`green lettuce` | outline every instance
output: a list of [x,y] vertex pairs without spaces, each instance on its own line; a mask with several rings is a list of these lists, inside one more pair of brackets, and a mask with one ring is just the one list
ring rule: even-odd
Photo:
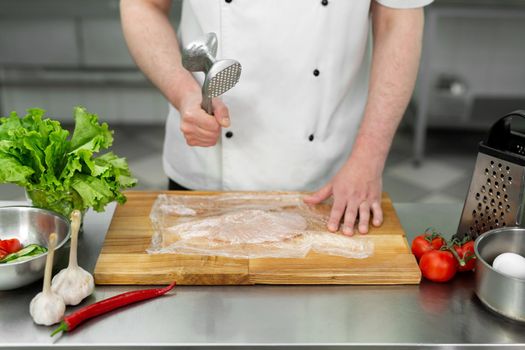
[[44,110],[36,108],[29,109],[24,117],[19,117],[15,111],[8,116],[0,118],[0,183],[13,183],[25,188],[34,205],[56,211],[68,217],[74,208],[83,211],[92,208],[97,211],[103,211],[106,205],[113,201],[124,203],[126,199],[121,190],[135,186],[137,181],[131,174],[126,160],[110,152],[99,155],[99,152],[109,149],[113,142],[113,133],[106,123],[99,123],[97,115],[89,113],[85,108],[75,107],[73,111],[75,126],[71,138],[69,132],[61,127],[60,122],[46,118]]

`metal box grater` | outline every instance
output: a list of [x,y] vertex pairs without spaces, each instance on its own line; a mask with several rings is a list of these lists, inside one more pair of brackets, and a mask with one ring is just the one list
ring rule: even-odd
[[525,134],[511,129],[513,117],[520,117],[525,119],[525,111],[515,111],[499,119],[491,128],[486,142],[480,142],[476,164],[463,209],[457,235],[463,237],[468,234],[474,239],[486,231],[500,227],[511,226],[520,226],[524,223],[523,218],[525,165]]

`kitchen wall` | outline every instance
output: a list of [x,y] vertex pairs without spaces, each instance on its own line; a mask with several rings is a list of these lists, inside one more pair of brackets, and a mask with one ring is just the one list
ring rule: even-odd
[[[120,27],[117,0],[0,0],[0,113],[4,114],[12,110],[22,111],[30,106],[41,106],[57,118],[68,120],[72,105],[82,104],[99,113],[102,119],[123,124],[158,124],[164,122],[167,106],[162,97],[136,68],[128,53]],[[419,109],[418,119],[423,113],[430,126],[486,129],[501,112],[525,105],[525,47],[522,43],[525,30],[525,0],[438,0],[427,9],[424,57],[421,64],[420,80],[414,98],[414,107]],[[176,27],[180,16],[181,1],[174,1],[172,20]]]
[[[38,106],[44,108],[54,117],[69,122],[73,105],[83,105],[98,113],[101,119],[115,123],[152,124],[162,123],[166,117],[167,105],[163,98],[137,69],[129,54],[124,41],[120,25],[117,0],[20,0],[14,1],[0,0],[0,113],[4,115],[12,110],[24,111],[27,107]],[[178,22],[181,2],[175,0],[171,17],[175,26]]]
[[424,93],[429,100],[423,111],[428,117],[430,126],[454,128],[486,130],[500,114],[525,106],[525,45],[523,45],[525,32],[525,1],[482,1],[438,0],[427,10],[423,59],[421,65],[419,85],[415,95],[416,104],[421,107]]
[[[436,0],[426,11],[424,50],[417,88],[406,117],[394,140],[383,177],[384,188],[396,202],[462,202],[468,189],[477,151],[477,143],[483,138],[489,125],[503,114],[518,108],[525,109],[525,0]],[[99,114],[102,120],[109,121],[115,132],[114,150],[118,154],[127,157],[132,171],[139,180],[139,189],[166,189],[167,179],[162,170],[161,158],[164,128],[163,124],[167,111],[167,102],[137,69],[129,56],[120,28],[117,0],[0,0],[0,116],[16,109],[20,112],[35,105],[44,108],[54,117],[71,123],[71,107],[80,104]],[[0,185],[0,199],[23,199],[23,191],[15,186]],[[171,19],[177,25],[182,2],[174,1]],[[417,167],[414,159],[420,160]]]

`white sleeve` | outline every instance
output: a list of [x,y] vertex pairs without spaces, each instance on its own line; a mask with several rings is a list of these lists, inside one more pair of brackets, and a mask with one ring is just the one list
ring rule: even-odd
[[423,7],[433,2],[433,0],[374,0],[376,1],[380,4],[384,6],[392,8],[403,9],[414,8]]

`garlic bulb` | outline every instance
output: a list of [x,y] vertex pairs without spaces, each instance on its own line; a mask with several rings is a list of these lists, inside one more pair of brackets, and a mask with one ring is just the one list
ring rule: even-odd
[[53,265],[54,250],[56,246],[57,236],[54,232],[49,236],[48,251],[44,276],[43,291],[37,294],[30,302],[30,313],[35,323],[42,325],[52,325],[62,320],[65,312],[65,305],[61,296],[53,292],[51,288],[51,276]]
[[69,263],[68,267],[59,272],[52,280],[52,290],[63,298],[66,305],[77,305],[86,297],[93,293],[94,289],[94,281],[93,277],[90,273],[78,266],[77,255],[78,237],[78,233],[80,226],[80,212],[76,209],[71,215],[71,227],[72,231]]

